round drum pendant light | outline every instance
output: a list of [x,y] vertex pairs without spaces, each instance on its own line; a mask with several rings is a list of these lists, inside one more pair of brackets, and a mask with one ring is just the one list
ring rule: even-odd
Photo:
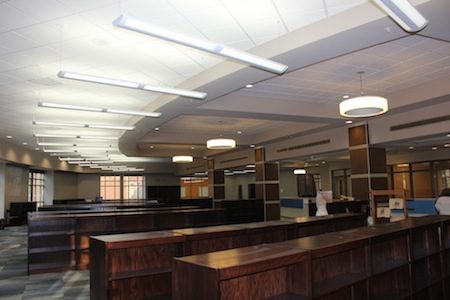
[[340,115],[346,117],[369,117],[379,115],[387,112],[388,108],[388,103],[387,99],[382,97],[376,96],[360,96],[358,97],[350,98],[343,101],[339,104]]
[[207,140],[207,142],[206,144],[208,149],[232,149],[236,147],[236,141],[232,139],[218,138],[217,139],[213,139]]
[[296,175],[299,175],[306,174],[306,170],[304,169],[294,169],[293,173]]
[[193,157],[191,156],[185,155],[181,155],[183,156],[173,156],[172,158],[172,162],[177,163],[189,163],[193,162]]
[[360,76],[360,82],[361,96],[350,98],[343,101],[339,104],[339,112],[341,116],[348,118],[359,118],[376,116],[384,113],[388,111],[388,101],[386,98],[378,96],[365,96],[362,86],[362,77],[363,71],[357,72]]

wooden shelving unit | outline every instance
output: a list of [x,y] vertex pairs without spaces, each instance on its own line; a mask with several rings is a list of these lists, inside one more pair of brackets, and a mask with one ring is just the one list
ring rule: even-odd
[[[156,208],[156,211],[139,209],[136,211],[94,212],[78,214],[36,213],[30,214],[28,220],[28,274],[58,271],[63,271],[89,268],[89,256],[90,236],[117,233],[148,231],[198,226],[218,225],[223,223],[224,215],[223,209],[180,209],[176,208],[172,210]],[[164,219],[174,221],[172,227],[170,221],[160,221]]]
[[174,259],[173,291],[177,291],[173,295],[172,299],[176,300],[205,299],[216,300],[249,299],[295,299],[302,300],[310,299],[311,291],[311,284],[308,276],[298,276],[298,274],[308,274],[311,270],[309,255],[308,251],[286,247],[272,247],[268,245],[262,245],[215,252],[212,260],[210,254],[205,254]]
[[412,227],[410,230],[412,247],[411,248],[412,264],[411,264],[413,287],[413,295],[414,299],[444,299],[445,295],[445,269],[443,263],[443,258],[445,254],[441,233],[443,225],[441,218],[435,218],[434,222],[429,216],[427,223],[419,219],[411,219]]
[[170,294],[171,290],[170,282],[172,258],[182,255],[185,237],[171,231],[156,231],[130,234],[124,239],[123,235],[106,235],[91,240],[90,254],[91,258],[91,270],[90,279],[91,291],[91,299],[145,299],[153,297],[163,297]]
[[408,218],[408,210],[406,202],[407,197],[406,190],[369,190],[370,204],[370,208],[371,216],[373,220],[373,224],[379,223],[379,218],[377,215],[377,210],[379,201],[381,200],[389,205],[389,198],[393,197],[402,199],[403,203],[403,211],[405,218]]
[[[370,274],[369,257],[369,244],[367,240],[361,239],[354,239],[332,233],[315,236],[307,237],[290,241],[274,244],[274,247],[279,246],[310,251],[311,255],[311,267],[312,297],[316,299],[364,299],[368,298],[367,280]],[[350,294],[350,298],[344,297]]]
[[[357,300],[361,299],[376,300],[449,300],[450,248],[450,216],[430,216],[418,218],[412,218],[397,222],[380,224],[372,226],[302,238],[278,243],[264,245],[275,249],[279,247],[309,252],[310,266],[309,272],[298,268],[293,276],[300,278],[308,278],[311,293],[302,295],[299,299],[342,300]],[[183,274],[177,274],[178,269],[174,269],[174,278],[179,278],[191,268],[194,273],[203,263],[196,255],[183,259]],[[252,290],[266,290],[266,282],[247,281],[243,280],[239,286],[228,286],[230,294],[235,294],[251,285]],[[274,295],[265,296],[262,291],[247,299],[298,299],[290,294]],[[217,265],[216,257],[220,252],[205,254],[202,259],[208,258],[208,267]],[[245,266],[248,258],[243,256],[238,259],[241,266]],[[186,278],[184,285],[178,288],[187,288],[193,284]],[[178,294],[179,290],[173,290],[174,299],[181,299]],[[212,287],[201,287],[207,290]],[[279,257],[280,262],[285,258]],[[210,282],[205,281],[206,286]]]
[[[317,223],[317,221],[331,223],[327,226],[321,228],[333,229],[335,223],[344,224],[346,228],[361,226],[361,222],[365,220],[365,216],[360,214],[341,214],[336,216],[306,218],[294,221],[272,221],[194,228],[179,229],[171,231],[184,236],[182,256],[199,254],[260,244],[284,241],[295,238],[295,232],[298,227],[308,226],[308,222]],[[97,253],[103,253],[95,257],[111,256],[114,248],[120,247],[121,251],[133,253],[134,259],[130,260],[124,259],[120,262],[125,270],[133,270],[133,265],[149,256],[153,256],[152,251],[146,244],[152,244],[155,237],[149,233],[141,233],[139,234],[126,234],[91,237],[91,244],[96,244]],[[115,299],[130,299],[125,297],[133,286],[133,293],[140,295],[145,295],[153,299],[150,294],[145,293],[148,278],[144,275],[153,273],[156,267],[148,264],[144,269],[132,272],[118,273],[114,277],[126,277],[131,285],[114,285],[114,294],[125,295]],[[102,265],[100,270],[92,270],[99,265],[91,265],[91,282],[96,279],[92,276],[107,278],[114,267],[113,263],[110,259]],[[170,273],[165,277],[161,275],[158,279],[161,286],[170,286],[171,282]],[[96,285],[96,289],[106,289],[100,293],[105,295],[112,293],[112,285]],[[275,295],[273,299],[297,299],[295,294],[286,293],[282,295]],[[173,244],[169,235],[166,240],[168,245]],[[161,237],[156,236],[160,241],[162,247],[163,242]],[[147,247],[146,252],[142,251],[142,247]],[[162,297],[170,297],[170,292]],[[335,227],[341,228],[342,224]],[[97,299],[93,294],[92,299]],[[215,252],[212,259],[216,257]]]

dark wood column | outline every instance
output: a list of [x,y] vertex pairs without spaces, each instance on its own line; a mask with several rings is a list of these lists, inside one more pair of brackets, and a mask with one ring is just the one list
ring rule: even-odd
[[369,200],[369,193],[370,189],[377,190],[385,190],[388,188],[386,158],[386,153],[384,148],[374,147],[370,146],[370,141],[367,124],[353,126],[349,128],[349,145],[351,172],[351,176],[352,196],[356,199]]
[[207,163],[208,169],[208,191],[209,195],[213,200],[213,208],[221,208],[221,201],[225,199],[225,193],[224,174],[224,170],[214,170],[214,159],[209,159]]
[[255,151],[255,163],[256,171],[255,175],[256,179],[255,190],[255,195],[256,199],[264,200],[264,212],[265,220],[280,220],[280,210],[279,187],[279,167],[278,163],[269,163],[265,161],[265,148],[257,148]]

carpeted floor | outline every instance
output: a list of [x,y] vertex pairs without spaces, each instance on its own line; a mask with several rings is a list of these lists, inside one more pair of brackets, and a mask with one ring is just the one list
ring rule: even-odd
[[3,230],[0,230],[0,300],[12,300],[31,299],[35,300],[44,299],[89,299],[89,271],[72,271],[68,272],[27,275],[27,226],[17,226],[15,227],[7,227]]

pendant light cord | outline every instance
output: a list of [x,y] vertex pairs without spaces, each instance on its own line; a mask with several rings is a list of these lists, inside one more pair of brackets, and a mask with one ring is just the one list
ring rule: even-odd
[[364,94],[362,82],[362,74],[364,74],[364,71],[359,71],[358,73],[360,76],[360,92],[361,96],[364,96]]

